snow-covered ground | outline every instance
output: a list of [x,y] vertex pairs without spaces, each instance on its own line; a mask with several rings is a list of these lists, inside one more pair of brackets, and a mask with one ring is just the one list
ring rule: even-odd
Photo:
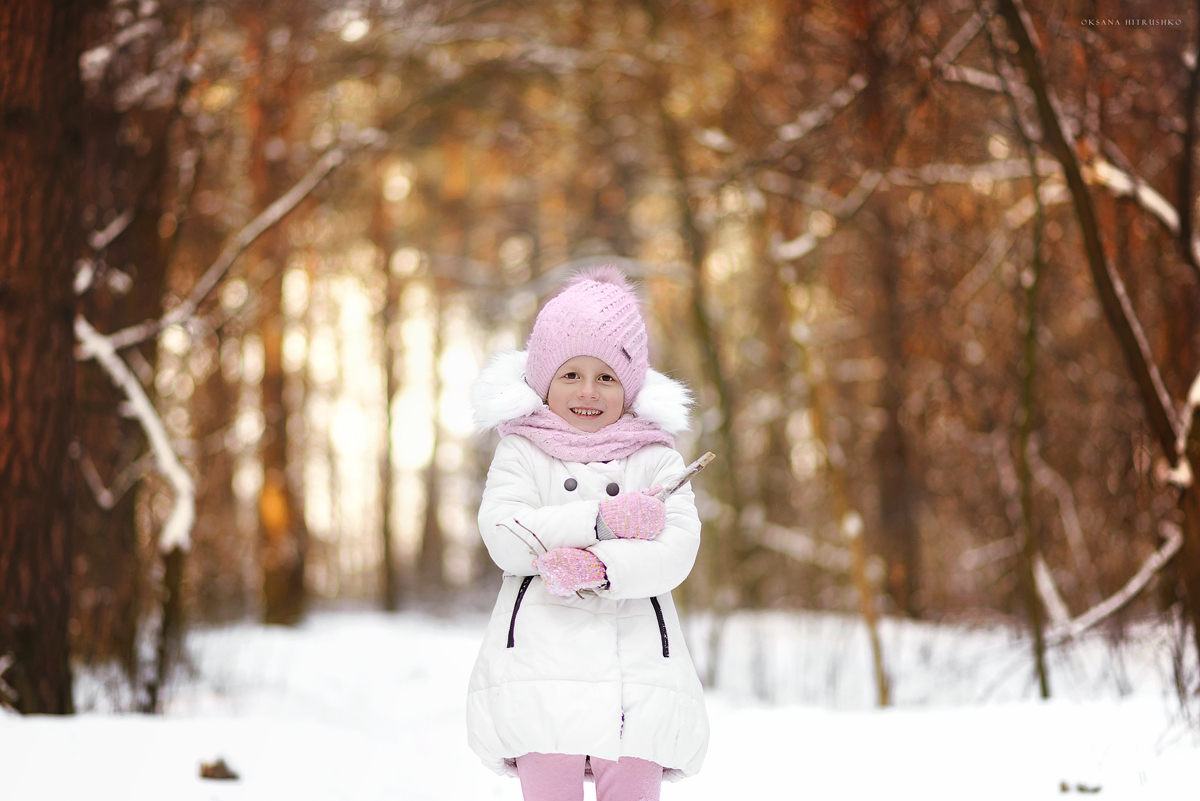
[[[907,624],[885,625],[883,636],[898,706],[881,712],[873,709],[865,639],[856,621],[836,615],[737,615],[726,622],[716,672],[721,689],[708,695],[713,734],[706,764],[699,776],[663,788],[664,801],[729,801],[733,799],[1063,799],[1099,787],[1101,799],[1200,799],[1200,735],[1181,720],[1170,690],[1168,634],[1147,629],[1117,655],[1098,638],[1055,652],[1051,677],[1055,700],[1035,701],[1025,645],[1003,630]],[[479,616],[326,612],[291,630],[248,625],[194,632],[187,643],[193,671],[171,688],[166,715],[153,717],[107,713],[111,696],[98,675],[80,677],[77,694],[83,713],[67,719],[0,714],[0,799],[265,801],[521,799],[516,781],[495,776],[481,766],[466,746],[463,719],[464,690],[485,621]],[[199,765],[221,756],[242,777],[234,783],[199,779]],[[696,618],[691,624],[692,650],[703,667],[711,621]]]

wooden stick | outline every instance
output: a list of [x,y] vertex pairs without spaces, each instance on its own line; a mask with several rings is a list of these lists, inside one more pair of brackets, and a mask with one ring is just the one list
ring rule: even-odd
[[711,452],[707,452],[685,468],[684,472],[677,478],[668,482],[656,496],[661,501],[665,501],[693,477],[706,467],[716,456]]

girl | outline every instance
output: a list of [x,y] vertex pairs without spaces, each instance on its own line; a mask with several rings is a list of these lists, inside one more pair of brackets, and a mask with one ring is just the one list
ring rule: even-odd
[[476,422],[483,430],[498,427],[501,435],[480,505],[479,527],[491,558],[504,572],[503,583],[469,683],[467,714],[469,744],[487,765],[501,774],[518,775],[525,801],[582,801],[585,774],[595,780],[598,801],[657,801],[662,779],[675,780],[699,771],[709,734],[701,686],[688,653],[670,593],[690,573],[700,542],[700,523],[689,484],[662,501],[654,495],[685,470],[671,435],[687,429],[689,395],[684,387],[649,368],[646,329],[634,293],[616,267],[601,267],[574,277],[538,313],[525,352],[498,353],[484,370],[471,392]]

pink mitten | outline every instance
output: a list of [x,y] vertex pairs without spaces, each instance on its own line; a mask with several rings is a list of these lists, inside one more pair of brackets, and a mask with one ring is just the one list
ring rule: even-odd
[[599,587],[605,583],[607,579],[604,563],[589,551],[575,548],[555,548],[534,560],[533,564],[540,574],[547,589],[553,595],[566,598],[579,590]]
[[643,492],[625,493],[600,503],[596,527],[598,539],[629,538],[627,539],[652,539],[659,535],[665,526],[665,504],[653,495],[661,488],[655,487]]

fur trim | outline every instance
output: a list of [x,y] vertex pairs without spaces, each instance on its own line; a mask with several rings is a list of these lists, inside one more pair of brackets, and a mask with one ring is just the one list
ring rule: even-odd
[[526,351],[506,350],[493,355],[472,386],[471,395],[474,424],[482,431],[490,430],[505,421],[525,416],[536,411],[544,405],[540,397],[525,381]]
[[693,405],[693,398],[689,389],[685,385],[651,369],[647,373],[643,386],[631,409],[641,418],[651,421],[668,433],[674,435],[690,430],[688,409]]
[[632,291],[632,287],[624,274],[615,266],[608,263],[582,270],[572,277],[564,284],[563,290],[584,281],[593,281],[603,283],[609,283],[623,288]]
[[[525,381],[526,351],[507,350],[494,354],[472,386],[471,395],[474,424],[482,431],[489,430],[508,420],[526,416],[545,406],[540,397]],[[691,393],[685,385],[651,369],[647,373],[643,387],[631,409],[638,417],[654,423],[668,433],[674,435],[689,430],[689,409],[693,402]]]

